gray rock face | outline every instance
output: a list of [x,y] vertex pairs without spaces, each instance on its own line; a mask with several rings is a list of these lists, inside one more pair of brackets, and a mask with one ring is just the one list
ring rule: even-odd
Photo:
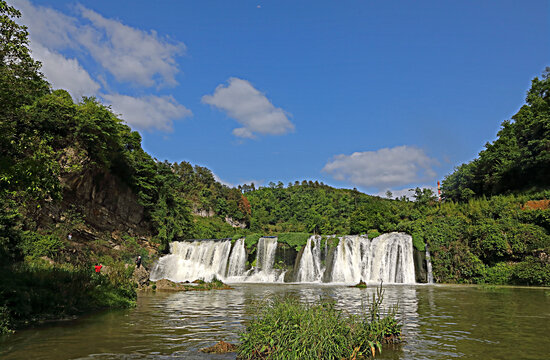
[[41,227],[46,227],[53,222],[57,223],[65,221],[65,215],[67,211],[81,213],[87,228],[93,229],[92,233],[118,231],[122,233],[127,233],[133,236],[140,235],[146,235],[150,233],[150,225],[144,218],[144,208],[139,204],[138,199],[126,183],[116,176],[100,169],[89,168],[81,172],[64,174],[60,179],[63,189],[63,200],[46,202],[40,214],[36,214]]
[[82,208],[87,222],[102,230],[110,230],[116,228],[120,224],[128,228],[135,228],[140,226],[143,220],[144,209],[138,202],[136,197],[128,186],[119,179],[111,174],[100,170],[93,171],[89,170],[81,174],[73,174],[65,178],[61,181],[65,185],[64,202],[73,201],[78,204],[86,204]]
[[233,219],[233,218],[225,216],[225,222],[231,225],[232,227],[237,228],[241,228],[243,229],[247,227],[246,223],[243,223]]
[[419,283],[426,283],[427,281],[427,264],[426,255],[425,251],[420,251],[414,248],[413,252],[413,256],[415,267],[415,273],[416,281]]

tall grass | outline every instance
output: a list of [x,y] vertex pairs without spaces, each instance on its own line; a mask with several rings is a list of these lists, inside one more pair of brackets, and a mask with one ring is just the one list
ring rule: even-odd
[[350,314],[343,310],[336,308],[334,301],[326,300],[320,300],[315,303],[304,303],[293,297],[279,297],[265,303],[260,310],[258,315],[250,322],[245,331],[240,337],[241,343],[238,348],[239,358],[248,359],[353,359],[360,357],[375,357],[376,351],[381,352],[381,344],[386,341],[395,341],[399,339],[401,332],[401,325],[396,318],[397,306],[390,308],[387,314],[383,315],[381,306],[383,297],[383,291],[381,286],[372,299],[370,306],[358,315]]

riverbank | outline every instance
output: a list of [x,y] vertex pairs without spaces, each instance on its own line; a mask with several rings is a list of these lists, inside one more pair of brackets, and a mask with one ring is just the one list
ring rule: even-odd
[[16,329],[23,329],[47,322],[76,317],[104,309],[118,309],[131,308],[136,305],[137,291],[200,291],[233,289],[217,279],[210,282],[199,280],[188,284],[172,282],[164,279],[156,282],[149,282],[149,271],[143,266],[138,267],[120,262],[101,267],[100,273],[96,273],[92,265],[77,267],[70,264],[57,264],[42,259],[1,268],[0,271],[7,276],[0,284],[0,335],[13,333]]
[[15,330],[35,325],[47,321],[68,318],[103,309],[116,308],[129,308],[135,306],[136,296],[135,286],[130,280],[133,269],[126,267],[121,263],[111,265],[108,272],[96,273],[91,265],[87,267],[82,266],[78,267],[70,264],[55,264],[44,260],[40,261],[30,261],[3,267],[0,271],[5,275],[0,285],[0,333],[10,333]]

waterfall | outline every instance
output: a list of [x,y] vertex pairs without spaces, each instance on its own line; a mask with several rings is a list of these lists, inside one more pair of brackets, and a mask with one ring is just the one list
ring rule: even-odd
[[372,240],[371,245],[372,261],[371,261],[369,278],[363,280],[369,282],[400,283],[415,283],[415,275],[413,258],[412,239],[409,235],[397,233],[384,234]]
[[[320,237],[311,237],[305,247],[302,254],[295,279],[298,282],[310,282],[355,283],[362,281],[369,283],[415,283],[415,276],[412,252],[412,239],[409,235],[397,233],[383,234],[371,241],[365,235],[345,236],[341,237],[337,246],[332,256],[331,269],[326,269],[321,266],[322,262],[320,247]],[[330,253],[325,249],[325,262]],[[328,274],[323,274],[326,270]]]
[[324,270],[321,263],[321,236],[311,236],[307,241],[306,245],[304,248],[296,276],[296,282],[319,282],[323,274]]
[[[299,263],[294,265],[294,276],[290,272],[287,281],[314,283],[342,283],[355,284],[361,281],[368,283],[415,283],[412,241],[411,236],[400,233],[389,233],[370,240],[366,235],[343,236],[339,238],[331,237],[331,245],[328,240],[323,243],[321,235],[309,237],[299,256]],[[282,282],[285,278],[284,261],[281,253],[277,254],[278,242],[277,237],[261,237],[255,248],[255,261],[246,269],[247,260],[250,261],[244,239],[237,239],[232,246],[231,240],[224,239],[219,241],[209,240],[172,242],[171,253],[161,258],[154,267],[151,273],[151,280],[155,281],[164,278],[174,281],[193,281],[197,279],[208,281],[215,277],[225,282],[250,282],[269,283]],[[431,264],[429,260],[429,252],[426,247],[426,256],[428,264],[428,278],[431,283]]]
[[245,270],[245,266],[247,258],[245,247],[244,238],[236,240],[236,241],[233,247],[229,258],[229,262],[227,270],[227,277],[229,278],[236,277],[240,277],[244,275]]
[[245,281],[250,282],[282,282],[284,274],[280,269],[274,269],[275,257],[277,246],[277,237],[263,237],[259,239],[256,251],[256,266],[250,270],[248,275]]
[[219,279],[224,279],[227,268],[227,264],[231,249],[231,240],[218,241],[210,240],[205,241],[181,242],[172,242],[170,245],[171,254],[161,258],[152,270],[150,278],[154,281],[164,278],[174,281],[182,282],[187,281],[193,281],[199,279],[206,281],[211,281],[215,276]]
[[429,284],[435,282],[433,281],[432,266],[431,259],[431,255],[429,251],[428,244],[425,245],[426,251],[427,279],[427,283]]
[[365,236],[359,236],[345,236],[341,238],[335,252],[334,257],[332,273],[330,277],[330,282],[343,283],[357,283],[363,279],[363,275],[368,273],[366,263],[368,263],[369,257],[369,239]]

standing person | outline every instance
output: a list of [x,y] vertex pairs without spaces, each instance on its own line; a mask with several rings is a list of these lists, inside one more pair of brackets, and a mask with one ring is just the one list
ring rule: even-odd
[[138,256],[136,259],[135,264],[136,262],[136,266],[138,269],[141,265],[141,260],[142,262],[141,257],[142,256]]
[[69,233],[68,236],[67,235],[69,241],[73,240],[72,239],[72,233]]
[[102,266],[101,264],[97,264],[94,266],[95,270],[96,273],[100,273]]

